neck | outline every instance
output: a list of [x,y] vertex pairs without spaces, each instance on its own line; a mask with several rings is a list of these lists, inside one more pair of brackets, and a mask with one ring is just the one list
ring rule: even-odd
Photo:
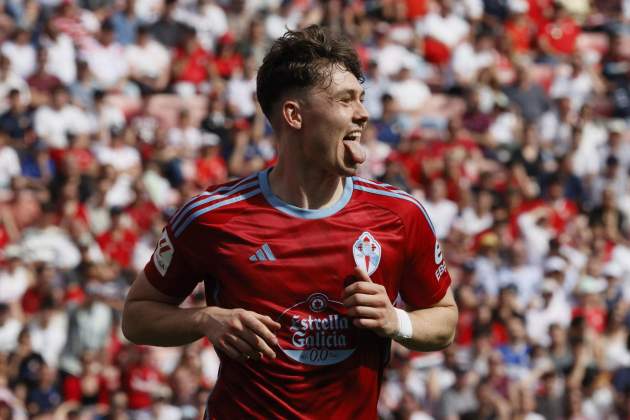
[[325,172],[317,168],[309,168],[298,160],[280,159],[269,175],[269,183],[273,193],[283,201],[289,204],[306,209],[318,209],[331,206],[341,198],[344,186],[343,177]]

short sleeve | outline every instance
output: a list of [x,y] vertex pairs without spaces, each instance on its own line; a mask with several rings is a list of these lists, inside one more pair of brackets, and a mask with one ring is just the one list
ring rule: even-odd
[[405,266],[400,286],[400,294],[405,303],[415,309],[431,307],[443,298],[451,283],[451,279],[444,259],[444,255],[426,210],[418,205],[418,209],[405,222],[405,237],[406,251]]
[[194,251],[199,248],[200,233],[199,226],[194,223],[178,236],[174,233],[173,220],[164,228],[149,262],[145,266],[144,271],[147,278],[152,285],[161,292],[167,295],[180,298],[184,298],[190,294],[199,282],[203,280],[204,269],[199,262],[199,258]]

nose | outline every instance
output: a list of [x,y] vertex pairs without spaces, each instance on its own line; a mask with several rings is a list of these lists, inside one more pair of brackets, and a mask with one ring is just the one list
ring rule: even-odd
[[364,102],[358,101],[357,102],[357,106],[355,107],[355,111],[353,117],[353,122],[363,127],[367,122],[369,118],[369,114],[366,108],[363,103]]

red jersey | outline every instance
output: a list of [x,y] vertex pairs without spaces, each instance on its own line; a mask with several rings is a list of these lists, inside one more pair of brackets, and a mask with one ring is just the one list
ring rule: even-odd
[[413,309],[430,307],[443,298],[451,282],[439,244],[425,210],[415,198],[397,188],[356,177],[346,179],[342,196],[333,206],[317,210],[302,209],[285,203],[270,191],[267,169],[259,173],[212,189],[190,200],[170,220],[145,271],[148,279],[156,288],[167,295],[183,297],[189,294],[199,281],[205,280],[208,302],[226,308],[242,308],[266,315],[279,322],[277,359],[237,362],[220,353],[221,367],[217,383],[208,401],[207,418],[348,418],[375,419],[383,368],[387,362],[390,342],[370,331],[354,328],[341,301],[344,288],[348,285],[355,266],[363,267],[374,282],[384,285],[392,302],[399,296]]

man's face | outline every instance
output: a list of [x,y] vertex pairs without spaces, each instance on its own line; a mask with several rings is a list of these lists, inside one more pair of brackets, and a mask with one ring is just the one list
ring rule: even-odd
[[356,77],[352,73],[335,66],[332,72],[331,82],[329,86],[312,88],[305,96],[302,106],[302,127],[303,155],[307,164],[343,176],[350,176],[355,175],[358,167],[366,158],[365,152],[360,143],[362,131],[368,119],[368,113],[362,102],[364,94],[363,89]]

